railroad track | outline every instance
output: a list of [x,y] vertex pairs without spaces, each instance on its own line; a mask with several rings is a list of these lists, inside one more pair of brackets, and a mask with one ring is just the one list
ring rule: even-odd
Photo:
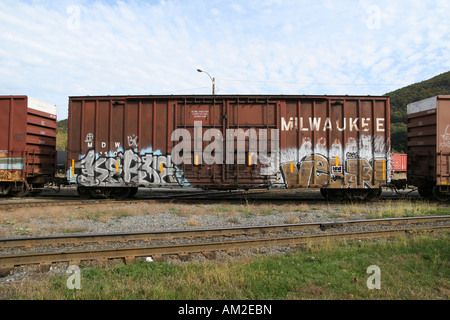
[[[431,231],[449,231],[450,225],[450,216],[433,216],[431,217],[380,219],[338,222],[269,226],[245,227],[237,228],[192,230],[146,233],[132,233],[85,235],[54,237],[22,238],[12,239],[0,239],[0,248],[3,252],[8,248],[23,248],[52,247],[41,252],[24,252],[0,255],[0,275],[7,275],[17,266],[34,264],[39,266],[41,270],[47,270],[53,263],[67,263],[71,265],[79,265],[83,262],[93,260],[102,262],[114,259],[120,259],[128,263],[143,257],[150,257],[154,260],[161,260],[164,255],[177,255],[181,257],[185,257],[192,253],[201,253],[207,256],[216,251],[229,250],[236,250],[272,246],[295,246],[329,240],[345,240],[386,238],[418,232]],[[356,227],[363,226],[392,227],[387,229],[340,232],[340,228]],[[107,247],[103,246],[108,243],[133,243],[138,241],[145,242],[145,245],[120,247],[114,245]],[[186,241],[182,243],[158,243],[158,241],[180,239],[200,239],[204,241]],[[67,249],[66,246],[82,246],[96,244],[103,247],[78,250],[74,249]],[[296,235],[285,235],[293,232],[307,229],[316,233]],[[226,238],[235,238],[240,236],[246,237],[235,240],[226,240]],[[212,242],[203,239],[214,239]],[[59,247],[64,250],[55,250]]]
[[[208,193],[202,192],[197,192],[178,194],[167,194],[151,196],[144,196],[131,199],[120,200],[108,199],[94,199],[84,200],[74,196],[58,196],[53,197],[49,200],[40,198],[31,199],[31,201],[22,201],[0,202],[0,207],[5,210],[12,208],[33,207],[56,206],[66,206],[81,205],[86,206],[90,205],[118,203],[126,204],[161,202],[198,203],[198,202],[225,201],[234,202],[248,200],[262,202],[310,202],[319,203],[328,202],[328,200],[319,195],[310,195],[306,197],[301,196],[297,197],[288,194],[278,195],[282,192],[267,195],[267,190],[254,190],[256,191],[232,192],[212,192]],[[420,200],[420,198],[406,195],[383,195],[379,201],[408,199],[413,200]],[[258,197],[259,194],[263,197]],[[279,191],[285,191],[284,189]]]

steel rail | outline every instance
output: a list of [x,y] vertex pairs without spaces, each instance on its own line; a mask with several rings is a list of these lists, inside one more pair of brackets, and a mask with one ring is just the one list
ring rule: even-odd
[[[288,194],[299,190],[295,189],[286,189],[283,188],[279,189],[230,190],[216,191],[188,191],[175,189],[171,189],[164,191],[156,190],[164,194],[147,196],[131,199],[111,199],[107,198],[81,199],[76,194],[72,195],[68,194],[51,196],[55,199],[52,201],[12,202],[1,203],[2,208],[16,207],[51,206],[56,205],[89,205],[102,203],[131,203],[140,202],[163,201],[178,201],[183,202],[204,201],[215,201],[219,200],[230,201],[237,201],[245,199],[263,201],[314,201],[327,202],[328,200],[320,195],[317,197],[294,197]],[[416,197],[408,197],[402,194],[395,196],[390,196],[382,195],[379,200],[391,200],[416,199]],[[61,200],[57,198],[68,197],[73,199],[65,200]],[[287,193],[283,196],[276,198],[276,194]],[[254,197],[262,194],[263,197],[256,198]],[[48,198],[48,195],[43,198]]]
[[[104,204],[127,204],[166,202],[192,203],[196,203],[200,201],[204,201],[208,202],[213,201],[221,201],[232,202],[248,200],[250,201],[267,202],[291,202],[326,203],[330,201],[320,196],[316,197],[295,197],[291,196],[277,197],[250,197],[256,194],[238,194],[225,194],[220,196],[216,195],[209,196],[204,194],[201,197],[192,195],[168,196],[157,196],[122,200],[108,199],[98,199],[62,200],[56,199],[52,201],[9,202],[0,203],[3,210],[11,208],[36,207],[53,206],[95,205]],[[392,200],[421,200],[420,198],[412,197],[401,197],[383,196],[377,201]],[[345,201],[341,202],[332,202],[335,203],[345,203]]]
[[354,226],[367,226],[371,225],[384,226],[393,226],[409,224],[421,224],[426,223],[450,221],[450,216],[427,216],[423,217],[409,217],[359,220],[355,220],[332,222],[319,222],[296,224],[253,226],[229,228],[202,229],[180,230],[149,232],[118,233],[104,234],[87,234],[56,236],[10,238],[0,239],[0,251],[9,248],[30,248],[40,246],[63,246],[72,245],[79,246],[85,244],[104,244],[108,242],[152,241],[157,240],[168,240],[184,238],[192,238],[233,237],[243,235],[267,234],[271,233],[288,232],[310,229],[324,231],[333,228],[340,228]]
[[418,232],[433,231],[448,231],[450,226],[429,226],[427,227],[420,227],[384,230],[321,234],[296,236],[272,238],[237,240],[214,242],[151,246],[124,248],[102,249],[72,251],[19,254],[0,256],[0,275],[6,275],[17,266],[23,265],[38,264],[42,271],[47,269],[54,263],[69,263],[69,265],[79,265],[85,261],[106,261],[116,259],[120,259],[128,263],[142,257],[151,257],[156,261],[161,260],[164,255],[186,255],[194,253],[202,253],[206,255],[211,252],[223,250],[238,250],[257,247],[278,246],[295,246],[332,240],[359,240],[381,238],[389,238]]

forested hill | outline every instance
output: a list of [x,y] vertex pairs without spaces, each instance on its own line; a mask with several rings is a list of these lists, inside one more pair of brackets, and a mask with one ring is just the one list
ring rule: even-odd
[[67,145],[68,127],[68,119],[64,119],[57,122],[57,129],[56,146],[57,150],[62,150],[62,151],[66,150]]
[[391,109],[391,144],[393,152],[402,153],[406,153],[407,145],[407,130],[406,126],[407,108],[407,104],[438,95],[450,95],[450,71],[449,71],[422,82],[410,85],[386,94],[385,95],[390,97]]

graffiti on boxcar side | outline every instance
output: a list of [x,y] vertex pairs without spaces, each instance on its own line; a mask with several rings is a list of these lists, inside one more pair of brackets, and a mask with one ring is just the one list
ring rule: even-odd
[[285,183],[289,186],[306,187],[319,187],[326,186],[329,188],[373,188],[378,186],[377,181],[384,180],[383,172],[384,160],[374,160],[373,165],[367,159],[350,158],[341,163],[338,157],[327,159],[324,155],[318,154],[310,154],[302,159],[300,162],[283,162],[281,169],[285,179]]
[[448,132],[449,130],[450,124],[446,126],[445,131],[443,135],[441,135],[442,139],[440,145],[441,148],[450,148],[450,133]]
[[21,177],[19,172],[17,171],[12,171],[0,170],[0,181],[21,181],[25,180]]
[[138,146],[138,136],[134,135],[130,136],[127,136],[128,144],[129,147],[137,148]]
[[385,158],[388,147],[388,143],[382,135],[375,138],[369,135],[361,135],[358,140],[350,136],[344,143],[337,138],[331,143],[331,147],[327,149],[327,144],[322,143],[320,139],[313,145],[310,137],[304,137],[300,149],[293,148],[281,150],[281,161],[282,165],[281,170],[285,178],[285,182],[288,186],[309,187],[320,187],[325,185],[331,188],[369,188],[378,187],[381,181],[388,179],[389,161]]
[[185,183],[180,180],[181,175],[178,169],[173,166],[171,155],[160,155],[153,153],[140,154],[131,149],[126,150],[123,152],[109,152],[108,155],[97,155],[92,148],[79,162],[81,172],[77,177],[77,182],[84,186],[110,186],[127,184],[136,185],[157,185],[162,186],[179,185]]

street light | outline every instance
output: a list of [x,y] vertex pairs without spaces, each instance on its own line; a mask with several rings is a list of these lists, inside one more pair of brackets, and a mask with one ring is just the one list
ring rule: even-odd
[[207,74],[210,78],[212,82],[212,94],[215,95],[215,78],[211,77],[207,72],[200,69],[197,69],[197,71],[201,73],[202,72]]

